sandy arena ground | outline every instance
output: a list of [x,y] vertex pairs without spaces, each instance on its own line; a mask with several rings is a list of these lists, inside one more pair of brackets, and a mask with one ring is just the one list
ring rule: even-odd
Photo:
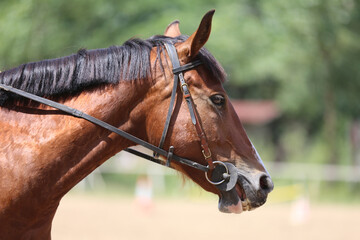
[[253,212],[246,212],[240,215],[218,213],[216,200],[192,199],[155,199],[150,207],[145,204],[141,205],[137,204],[134,199],[117,196],[102,196],[70,194],[63,199],[54,220],[52,235],[54,240],[90,240],[94,239],[109,240],[115,239],[134,240],[166,240],[188,240],[195,239],[199,240],[238,239],[273,239],[280,240],[313,239],[320,240],[359,239],[360,213],[360,205],[317,205],[309,204],[306,200],[289,203],[269,203]]

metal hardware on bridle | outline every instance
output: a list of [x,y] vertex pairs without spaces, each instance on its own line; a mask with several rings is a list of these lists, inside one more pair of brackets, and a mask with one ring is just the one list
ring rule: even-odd
[[[219,161],[215,161],[214,164],[220,164],[216,166],[220,166],[222,165],[225,169],[225,173],[224,171],[222,175],[214,176],[216,175],[212,174],[212,179],[215,179],[214,181],[210,180],[208,176],[207,172],[205,172],[205,176],[208,182],[209,182],[214,185],[219,185],[221,184],[230,177],[229,172],[227,167],[223,162]],[[217,177],[219,179],[216,179]]]
[[[206,136],[202,128],[193,102],[190,93],[188,86],[184,79],[183,72],[190,70],[202,64],[201,60],[197,60],[181,66],[177,54],[176,49],[173,44],[163,43],[166,49],[173,65],[174,83],[168,112],[159,146],[157,147],[115,127],[109,124],[73,108],[21,90],[4,84],[0,83],[0,90],[11,92],[39,103],[46,105],[64,112],[75,117],[81,118],[117,134],[125,138],[154,152],[154,157],[130,148],[124,150],[130,153],[159,164],[170,167],[171,161],[175,161],[180,163],[205,172],[205,176],[207,180],[221,190],[228,191],[234,187],[237,181],[237,171],[235,166],[231,163],[216,161],[212,160],[211,152],[207,142]],[[170,146],[168,152],[162,148],[167,134],[174,105],[178,81],[185,100],[189,109],[191,120],[200,139],[201,152],[208,164],[208,167],[188,159],[178,156],[174,154],[174,147]],[[167,157],[165,163],[157,158],[160,155]]]
[[208,176],[208,172],[205,172],[205,176],[208,182],[209,182],[214,185],[219,189],[223,191],[228,191],[234,188],[237,182],[238,176],[236,167],[232,164],[227,162],[215,161],[213,162],[214,166],[214,169],[210,177]]

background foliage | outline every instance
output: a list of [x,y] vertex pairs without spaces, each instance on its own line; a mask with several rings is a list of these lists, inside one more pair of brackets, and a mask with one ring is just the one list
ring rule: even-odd
[[[69,55],[81,48],[100,48],[121,44],[128,39],[134,37],[147,38],[156,34],[162,34],[167,24],[176,19],[181,20],[181,29],[183,33],[190,34],[195,30],[203,14],[214,7],[217,11],[214,18],[212,35],[206,46],[223,65],[228,73],[229,81],[226,86],[231,97],[245,99],[266,99],[275,100],[283,113],[276,127],[276,142],[282,143],[287,154],[286,161],[311,161],[354,164],[360,161],[356,158],[357,146],[351,148],[349,127],[360,120],[360,109],[358,93],[360,89],[360,70],[359,66],[360,52],[360,2],[353,0],[271,0],[225,0],[221,1],[209,0],[190,1],[178,0],[171,1],[165,0],[61,0],[1,0],[0,5],[0,69],[10,68],[26,62]],[[273,145],[265,143],[269,140],[255,137],[255,143],[261,146],[260,152],[264,152],[268,159],[272,159],[274,154]]]

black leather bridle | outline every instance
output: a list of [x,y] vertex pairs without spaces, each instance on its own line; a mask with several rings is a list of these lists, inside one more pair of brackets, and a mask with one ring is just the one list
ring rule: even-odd
[[[78,110],[42,97],[0,83],[0,89],[16,94],[67,113],[75,117],[84,119],[90,122],[115,133],[125,138],[154,152],[153,156],[148,155],[131,148],[123,149],[126,151],[156,163],[170,167],[171,161],[177,162],[205,172],[205,176],[208,181],[219,188],[220,190],[227,191],[231,190],[235,186],[237,179],[237,172],[235,166],[230,163],[218,161],[213,161],[211,153],[206,137],[205,133],[200,124],[199,117],[197,113],[187,84],[184,78],[183,72],[188,71],[202,64],[201,60],[196,60],[181,66],[176,50],[175,46],[168,43],[164,43],[165,47],[173,66],[174,82],[170,103],[166,120],[159,147],[153,145],[113,126],[105,122]],[[208,165],[206,166],[185,158],[178,156],[174,154],[174,147],[170,146],[168,151],[164,150],[163,147],[169,127],[175,101],[178,84],[179,82],[181,91],[189,109],[191,120],[199,137],[202,153]],[[166,162],[159,159],[159,154],[167,158]]]

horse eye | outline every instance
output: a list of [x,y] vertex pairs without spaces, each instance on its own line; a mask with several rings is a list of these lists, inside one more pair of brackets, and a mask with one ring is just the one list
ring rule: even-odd
[[216,94],[210,97],[210,98],[213,104],[214,104],[219,107],[222,107],[225,103],[225,97],[223,95],[219,94]]

